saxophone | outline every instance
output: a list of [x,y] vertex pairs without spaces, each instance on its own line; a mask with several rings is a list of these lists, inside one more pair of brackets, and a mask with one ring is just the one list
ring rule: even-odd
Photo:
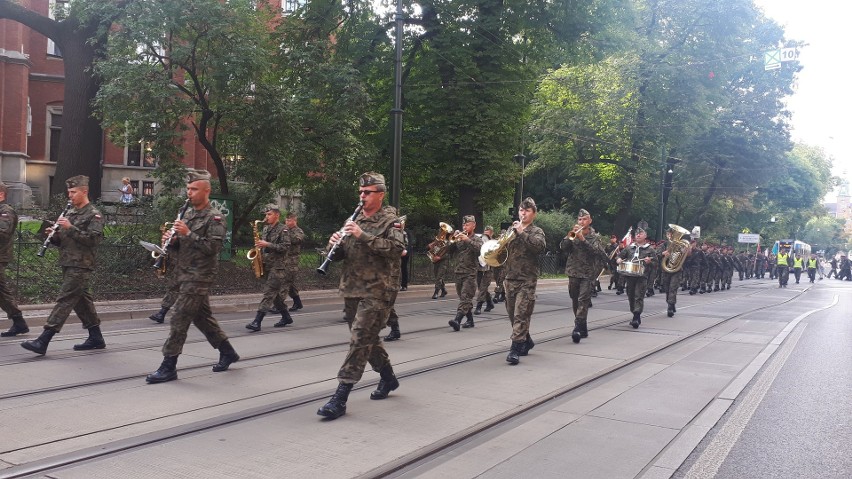
[[[261,247],[254,247],[247,252],[247,259],[252,260],[252,268],[255,274],[256,278],[261,278],[264,273]],[[260,234],[258,230],[258,224],[264,223],[264,220],[255,220],[252,225],[254,240],[256,242],[261,240]]]

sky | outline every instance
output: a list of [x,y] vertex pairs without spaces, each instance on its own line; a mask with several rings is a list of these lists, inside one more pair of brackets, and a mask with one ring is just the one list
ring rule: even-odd
[[852,177],[852,135],[849,130],[850,122],[847,115],[852,114],[852,95],[848,71],[852,69],[846,62],[849,57],[848,39],[845,35],[852,27],[843,2],[823,0],[798,1],[790,0],[754,0],[768,16],[784,27],[786,38],[803,41],[808,44],[801,49],[800,62],[803,68],[799,75],[795,94],[787,100],[788,109],[792,112],[793,140],[815,146],[822,147],[833,160],[832,174],[846,178]]

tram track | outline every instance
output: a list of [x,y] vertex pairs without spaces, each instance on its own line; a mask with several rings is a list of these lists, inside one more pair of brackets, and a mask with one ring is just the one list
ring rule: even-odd
[[[89,461],[176,439],[181,437],[231,425],[263,416],[285,412],[310,403],[317,403],[327,398],[331,391],[323,391],[276,402],[266,405],[152,432],[24,464],[0,471],[0,478],[14,478],[52,471]],[[774,308],[798,298],[804,291],[791,298],[751,309],[718,321],[711,325],[605,370],[595,375],[562,387],[512,410],[406,456],[366,473],[361,477],[380,477],[404,471],[418,464],[434,459],[454,445],[471,440],[533,409],[546,404],[645,359],[703,334],[707,331],[734,319],[763,310]],[[496,346],[476,353],[415,368],[398,375],[402,379],[435,372],[505,353],[505,346]],[[0,396],[0,401],[74,388],[140,379],[142,373],[114,378],[38,390],[14,395]],[[624,315],[619,313],[617,318],[605,318],[589,324],[591,332],[628,323]],[[559,328],[562,332],[537,338],[538,344],[570,338],[570,328]],[[290,355],[298,351],[289,351],[247,357],[240,362]],[[405,334],[430,333],[447,330],[443,325],[410,331]],[[755,291],[748,294],[724,297],[709,304],[741,299],[759,293]],[[372,389],[378,381],[374,379],[360,382],[355,390]],[[346,346],[347,341],[300,350],[305,352],[334,347]],[[285,391],[281,389],[229,402],[235,403]],[[549,314],[570,311],[571,307],[548,309]],[[506,320],[502,317],[485,319],[480,316],[478,323]],[[613,301],[599,301],[600,305],[623,302],[623,298],[614,298]],[[137,424],[161,420],[164,416],[141,421]],[[334,323],[324,322],[314,327],[327,326]],[[185,369],[208,368],[208,364]],[[90,431],[86,435],[94,435],[104,431]],[[554,330],[536,334],[540,337]],[[41,444],[30,444],[27,448],[37,447]],[[666,313],[659,311],[646,316]],[[59,442],[65,439],[60,438],[49,442]],[[204,408],[220,407],[224,403]]]

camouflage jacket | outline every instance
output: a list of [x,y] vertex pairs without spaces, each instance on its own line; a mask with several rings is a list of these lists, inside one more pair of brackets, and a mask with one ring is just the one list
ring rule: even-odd
[[544,252],[546,245],[546,239],[545,234],[542,229],[534,225],[529,225],[524,231],[518,234],[515,239],[507,245],[508,258],[504,265],[505,271],[504,279],[511,280],[520,280],[535,283],[540,273],[539,260],[539,255]]
[[602,269],[598,266],[607,260],[606,259],[603,244],[600,237],[592,227],[589,232],[584,241],[573,241],[565,237],[560,244],[560,249],[567,254],[566,273],[569,277],[591,279],[596,278]]
[[177,281],[182,282],[196,282],[213,283],[218,268],[219,254],[222,249],[226,230],[223,217],[219,211],[214,209],[209,205],[203,209],[199,210],[189,208],[183,218],[183,222],[189,227],[190,231],[188,235],[175,237],[170,246],[177,254]]
[[261,239],[268,242],[272,243],[271,245],[263,248],[263,261],[266,269],[285,269],[287,265],[289,251],[291,247],[289,231],[284,224],[279,222],[274,225],[269,225],[265,226],[261,234]]
[[68,229],[58,228],[51,241],[60,247],[59,265],[67,268],[67,266],[93,270],[96,260],[95,249],[103,237],[104,220],[100,212],[90,203],[79,209],[72,209],[66,216],[72,226]]
[[5,203],[0,203],[0,264],[6,264],[10,262],[13,256],[13,249],[16,231],[18,223],[18,217],[14,209],[9,205]]
[[712,270],[720,270],[722,266],[721,259],[719,253],[715,251],[711,253],[707,253],[706,258],[708,263],[708,267]]
[[334,261],[345,259],[340,281],[339,290],[342,296],[348,298],[361,298],[368,297],[388,301],[397,287],[391,277],[394,267],[398,267],[402,251],[404,247],[402,232],[397,221],[398,217],[383,208],[367,218],[361,212],[354,221],[359,225],[363,232],[359,239],[352,236],[345,237],[333,256]]
[[305,234],[303,230],[297,226],[289,230],[290,247],[287,254],[287,266],[293,269],[298,269],[299,263],[299,258],[301,251],[301,249],[305,239]]
[[643,260],[646,258],[651,258],[650,263],[645,263],[644,269],[645,275],[644,273],[645,278],[650,278],[658,259],[658,254],[654,247],[646,243],[645,247],[642,247],[633,242],[632,244],[623,250],[619,255],[622,260],[627,261],[631,260],[636,256],[639,260]]
[[455,254],[456,264],[454,274],[462,276],[475,275],[479,267],[479,258],[481,247],[484,242],[482,237],[475,234],[471,236],[469,241],[457,241],[450,244],[447,250],[447,254]]

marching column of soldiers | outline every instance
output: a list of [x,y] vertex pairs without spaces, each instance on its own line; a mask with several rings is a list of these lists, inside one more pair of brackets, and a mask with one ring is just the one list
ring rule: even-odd
[[[653,295],[655,287],[666,294],[668,318],[675,315],[678,289],[697,295],[729,290],[736,271],[741,279],[764,278],[767,272],[784,289],[792,269],[797,283],[804,271],[812,284],[821,268],[819,258],[793,256],[783,247],[776,256],[742,252],[736,255],[733,248],[683,239],[686,230],[671,224],[666,240],[653,245],[647,238],[647,223],[639,222],[632,240],[629,233],[621,243],[613,234],[607,246],[591,225],[593,219],[588,211],[580,208],[575,223],[558,246],[568,258],[565,269],[574,317],[572,342],[589,337],[587,316],[602,273],[610,271],[610,288],[620,295],[626,290],[632,328],[640,328],[645,297]],[[403,219],[393,207],[383,206],[386,179],[380,174],[368,171],[359,177],[360,206],[342,229],[329,237],[326,261],[344,262],[339,289],[350,334],[350,348],[337,374],[338,389],[317,414],[331,420],[344,415],[349,394],[369,364],[382,378],[369,398],[381,401],[400,386],[379,333],[386,327],[392,328],[385,341],[400,340],[399,318],[394,309],[397,292],[403,289],[401,260],[408,253]],[[534,348],[531,325],[540,268],[538,262],[547,247],[543,230],[534,224],[538,208],[531,197],[520,203],[517,220],[495,240],[491,226],[481,235],[475,234],[476,218],[465,214],[462,230],[442,239],[448,246],[440,249],[439,238],[427,247],[434,267],[434,300],[447,295],[444,279],[451,257],[456,259],[456,290],[459,301],[454,318],[448,322],[453,331],[474,327],[473,315],[491,311],[497,302],[504,302],[510,322],[508,364],[515,365]],[[223,372],[240,359],[210,310],[209,295],[226,231],[221,213],[210,206],[210,173],[194,170],[187,176],[187,201],[170,231],[163,231],[161,246],[142,244],[164,256],[170,288],[159,312],[149,318],[161,324],[170,308],[175,307],[160,367],[145,378],[149,384],[177,380],[177,362],[192,323],[221,354],[212,371]],[[95,264],[95,250],[103,236],[103,217],[88,201],[88,177],[78,176],[67,179],[68,207],[49,230],[44,246],[57,245],[64,276],[60,296],[39,338],[22,342],[23,348],[44,356],[52,337],[59,332],[72,310],[76,312],[89,337],[74,350],[104,349],[106,345],[88,286]],[[265,274],[264,293],[253,321],[244,327],[259,332],[263,318],[273,312],[281,315],[277,328],[294,322],[288,313],[303,308],[295,283],[298,273],[298,257],[305,236],[291,213],[283,224],[277,204],[266,205],[263,232],[256,232],[254,247],[262,255]],[[4,272],[10,257],[18,215],[5,202],[6,186],[0,181],[0,305],[13,323],[3,338],[29,333],[29,328],[8,289]],[[845,256],[830,263],[837,279],[852,279],[849,260]],[[289,311],[284,300],[288,294],[295,300]],[[493,299],[488,290],[492,279],[496,282]]]

